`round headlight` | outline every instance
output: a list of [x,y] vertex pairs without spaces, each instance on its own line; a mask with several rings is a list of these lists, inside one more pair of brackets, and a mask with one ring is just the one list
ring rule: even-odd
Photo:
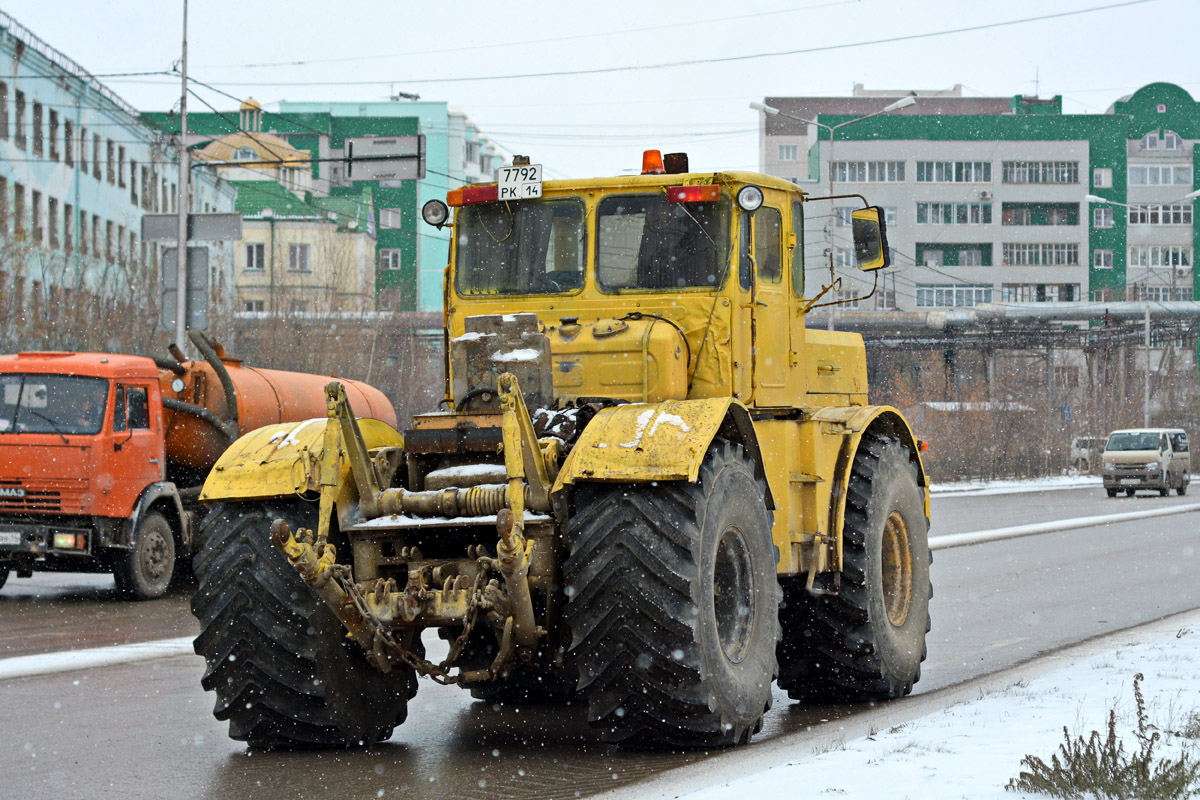
[[445,224],[449,216],[448,206],[442,201],[435,199],[427,201],[422,208],[422,216],[424,221],[428,224],[435,227],[440,228]]
[[182,392],[185,388],[186,384],[183,380],[179,378],[175,378],[171,384],[171,388],[174,392],[178,393]]
[[764,198],[763,192],[759,187],[752,185],[747,185],[738,191],[736,197],[739,207],[745,211],[752,212],[758,209],[763,204]]

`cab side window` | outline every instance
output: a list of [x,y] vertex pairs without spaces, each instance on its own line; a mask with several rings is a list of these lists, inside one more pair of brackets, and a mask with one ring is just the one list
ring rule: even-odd
[[778,284],[781,280],[781,244],[782,222],[781,212],[777,209],[762,206],[754,215],[754,235],[755,257],[759,278],[765,282]]
[[795,241],[792,253],[792,285],[795,296],[804,297],[804,230],[803,203],[795,200],[792,205],[792,225]]
[[118,432],[129,430],[145,430],[150,428],[148,394],[146,388],[121,385],[117,387],[114,410],[113,431]]
[[1170,434],[1172,447],[1173,451],[1181,453],[1189,451],[1187,438],[1185,433]]
[[138,387],[127,387],[128,424],[130,429],[150,429],[150,424],[147,389]]

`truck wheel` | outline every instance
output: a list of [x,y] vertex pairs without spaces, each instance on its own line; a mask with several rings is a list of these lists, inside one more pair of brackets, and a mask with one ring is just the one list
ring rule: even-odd
[[229,721],[229,736],[257,748],[338,747],[377,743],[388,739],[407,714],[407,702],[417,691],[415,672],[402,669],[385,675],[368,663],[358,644],[347,638],[344,626],[310,589],[269,539],[269,525],[276,518],[284,518],[293,529],[316,526],[314,509],[297,505],[266,506],[247,503],[219,505],[204,521],[201,534],[202,547],[194,562],[199,585],[190,605],[202,628],[193,649],[208,662],[201,685],[216,694],[215,718]]
[[[1178,497],[1186,495],[1188,484],[1190,479],[1188,473],[1185,472],[1182,477],[1180,485],[1176,489]],[[0,580],[0,586],[3,586],[3,580]]]
[[174,535],[166,518],[158,512],[148,512],[139,522],[131,549],[118,553],[115,565],[114,574],[119,594],[127,598],[145,600],[159,598],[165,594],[174,576],[176,559]]
[[765,483],[754,476],[754,464],[737,444],[719,441],[710,448],[696,484],[676,480],[648,485],[579,484],[575,496],[577,511],[567,527],[571,553],[563,569],[568,601],[564,616],[572,634],[568,657],[578,673],[578,688],[589,703],[589,720],[607,740],[635,746],[720,746],[746,742],[760,727],[771,700],[771,683],[776,673],[779,592]]
[[854,459],[848,490],[843,531],[843,568],[837,594],[809,594],[799,579],[787,583],[781,617],[783,636],[779,647],[780,685],[792,699],[820,702],[848,702],[899,697],[911,693],[926,654],[925,636],[930,627],[928,606],[932,591],[929,574],[930,556],[922,495],[909,449],[893,437],[866,433]]
[[1106,493],[1109,498],[1115,498],[1118,492],[1118,490],[1114,488],[1107,488]]

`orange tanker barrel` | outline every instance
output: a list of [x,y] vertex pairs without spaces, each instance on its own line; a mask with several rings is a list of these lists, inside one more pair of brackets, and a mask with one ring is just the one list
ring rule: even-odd
[[[393,407],[384,395],[375,388],[360,382],[333,377],[248,367],[235,359],[223,359],[223,363],[237,395],[238,435],[272,424],[326,417],[325,385],[335,379],[346,385],[348,398],[356,416],[379,419],[395,427],[397,422]],[[231,442],[211,423],[187,413],[165,410],[167,458],[189,469],[208,471]],[[160,374],[164,397],[173,398],[209,409],[222,419],[229,419],[224,392],[219,376],[207,362],[191,361],[183,364],[187,373],[181,376],[164,370]]]

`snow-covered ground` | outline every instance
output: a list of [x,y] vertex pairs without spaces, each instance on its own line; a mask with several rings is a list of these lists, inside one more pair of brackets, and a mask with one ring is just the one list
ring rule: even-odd
[[[797,798],[837,797],[936,800],[1009,800],[1047,797],[1005,791],[1005,785],[1022,771],[1022,759],[1030,753],[1048,762],[1063,741],[1064,725],[1073,736],[1099,730],[1103,737],[1109,708],[1118,711],[1117,729],[1128,752],[1138,749],[1132,734],[1137,724],[1132,679],[1140,672],[1150,721],[1165,738],[1155,751],[1162,755],[1177,754],[1184,745],[1200,756],[1200,740],[1168,735],[1200,720],[1200,612],[1189,612],[1150,625],[1114,634],[1004,672],[974,690],[948,690],[879,707],[889,712],[860,731],[849,730],[850,720],[830,722],[805,734],[764,743],[758,755],[749,747],[745,758],[722,756],[696,768],[677,770],[637,791],[638,798],[667,797],[694,800],[725,800],[730,797]],[[904,704],[935,704],[941,695],[944,707],[916,717],[902,713]]]
[[931,493],[938,496],[994,495],[1048,490],[1099,487],[1102,483],[1100,476],[1081,474],[1069,474],[1033,479],[1015,479],[987,481],[934,482],[931,488]]

